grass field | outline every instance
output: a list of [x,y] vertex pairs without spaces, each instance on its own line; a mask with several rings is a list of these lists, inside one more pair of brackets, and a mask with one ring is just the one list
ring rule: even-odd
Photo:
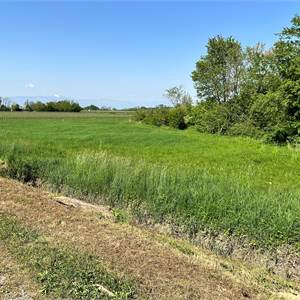
[[112,206],[130,209],[137,219],[144,221],[149,218],[154,222],[169,222],[179,227],[192,238],[200,231],[206,231],[241,237],[254,245],[271,248],[283,245],[291,245],[299,250],[300,242],[300,149],[288,147],[279,147],[244,138],[200,134],[192,129],[181,131],[165,128],[158,128],[136,123],[130,120],[130,113],[106,112],[99,113],[0,113],[0,158],[7,162],[6,175],[26,181],[33,181],[39,178],[56,189],[97,202],[101,200]]

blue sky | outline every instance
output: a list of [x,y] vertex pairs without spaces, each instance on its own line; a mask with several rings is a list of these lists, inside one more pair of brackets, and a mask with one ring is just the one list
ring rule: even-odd
[[246,45],[253,45],[260,40],[270,47],[277,38],[274,34],[288,24],[293,15],[300,12],[300,2],[296,1],[222,1],[166,2],[154,1],[143,2],[139,1],[90,2],[86,1],[46,2],[42,1],[22,2],[0,2],[0,69],[0,96],[53,96],[79,99],[82,104],[90,102],[100,105],[104,104],[119,107],[125,107],[139,105],[154,105],[168,102],[162,95],[166,88],[181,84],[194,95],[193,84],[189,76],[194,68],[196,60],[205,53],[205,46],[209,37],[219,34],[226,36],[232,35]]

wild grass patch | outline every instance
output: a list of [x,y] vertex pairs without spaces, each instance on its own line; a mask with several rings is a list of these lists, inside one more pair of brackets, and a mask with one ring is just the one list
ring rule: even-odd
[[[135,161],[122,157],[113,156],[104,151],[100,152],[87,152],[58,159],[41,159],[42,153],[38,155],[34,150],[33,154],[26,153],[26,147],[22,155],[22,147],[17,147],[18,151],[14,149],[8,156],[7,162],[10,176],[20,179],[38,177],[48,183],[56,190],[63,190],[67,193],[96,202],[100,199],[115,208],[117,215],[121,218],[118,208],[129,209],[134,216],[142,222],[152,219],[156,223],[170,222],[179,227],[192,238],[196,237],[198,232],[208,229],[212,232],[245,238],[255,247],[270,248],[280,246],[285,244],[299,247],[300,225],[300,216],[299,194],[286,191],[269,190],[262,193],[238,182],[213,174],[200,168],[184,169],[156,164],[150,164],[144,161]],[[28,175],[27,171],[35,171]],[[33,166],[32,169],[23,166]]]
[[81,253],[65,247],[61,248],[50,245],[48,241],[36,232],[25,228],[10,216],[0,213],[0,239],[5,242],[8,249],[17,259],[23,265],[28,269],[32,277],[38,284],[41,288],[41,293],[52,296],[64,297],[74,299],[131,299],[134,294],[134,288],[132,284],[125,280],[119,278],[114,274],[107,271],[102,265],[101,261],[90,255],[85,253]]

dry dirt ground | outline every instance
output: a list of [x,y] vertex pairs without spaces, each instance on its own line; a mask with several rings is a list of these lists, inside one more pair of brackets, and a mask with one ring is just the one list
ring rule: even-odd
[[[116,222],[108,208],[90,205],[28,186],[22,184],[16,181],[0,178],[0,212],[14,216],[19,221],[26,227],[37,231],[47,238],[49,242],[56,246],[67,245],[79,251],[85,251],[100,258],[108,269],[135,282],[138,289],[138,299],[264,299],[274,299],[280,296],[279,290],[274,289],[271,284],[262,284],[254,278],[250,270],[240,264],[223,259],[199,249],[192,255],[183,254],[176,245],[177,241],[149,231],[129,224]],[[28,277],[12,259],[4,246],[0,244],[0,299],[40,299],[38,292],[38,287],[31,283]],[[288,299],[300,299],[294,294],[284,292]]]

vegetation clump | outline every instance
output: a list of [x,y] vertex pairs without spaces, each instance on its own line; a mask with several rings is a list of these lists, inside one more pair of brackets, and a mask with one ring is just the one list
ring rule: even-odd
[[27,111],[36,111],[57,112],[80,112],[82,109],[78,103],[71,101],[65,100],[61,100],[59,101],[55,101],[57,102],[52,101],[45,103],[39,102],[41,101],[33,102],[26,102],[25,105],[24,110]]
[[[300,87],[300,16],[295,16],[290,27],[285,27],[279,35],[279,39],[271,49],[267,49],[260,43],[253,47],[248,47],[244,49],[238,41],[232,37],[226,38],[218,36],[209,39],[207,46],[207,54],[201,57],[196,64],[196,68],[192,73],[192,78],[197,92],[198,100],[193,106],[190,96],[180,87],[167,90],[167,95],[175,108],[165,108],[162,113],[161,108],[147,109],[137,113],[136,119],[158,126],[165,125],[180,129],[193,125],[201,132],[217,134],[241,135],[264,139],[265,141],[279,144],[288,143],[298,143],[300,139],[300,99],[299,95]],[[167,121],[175,116],[176,121]]]

